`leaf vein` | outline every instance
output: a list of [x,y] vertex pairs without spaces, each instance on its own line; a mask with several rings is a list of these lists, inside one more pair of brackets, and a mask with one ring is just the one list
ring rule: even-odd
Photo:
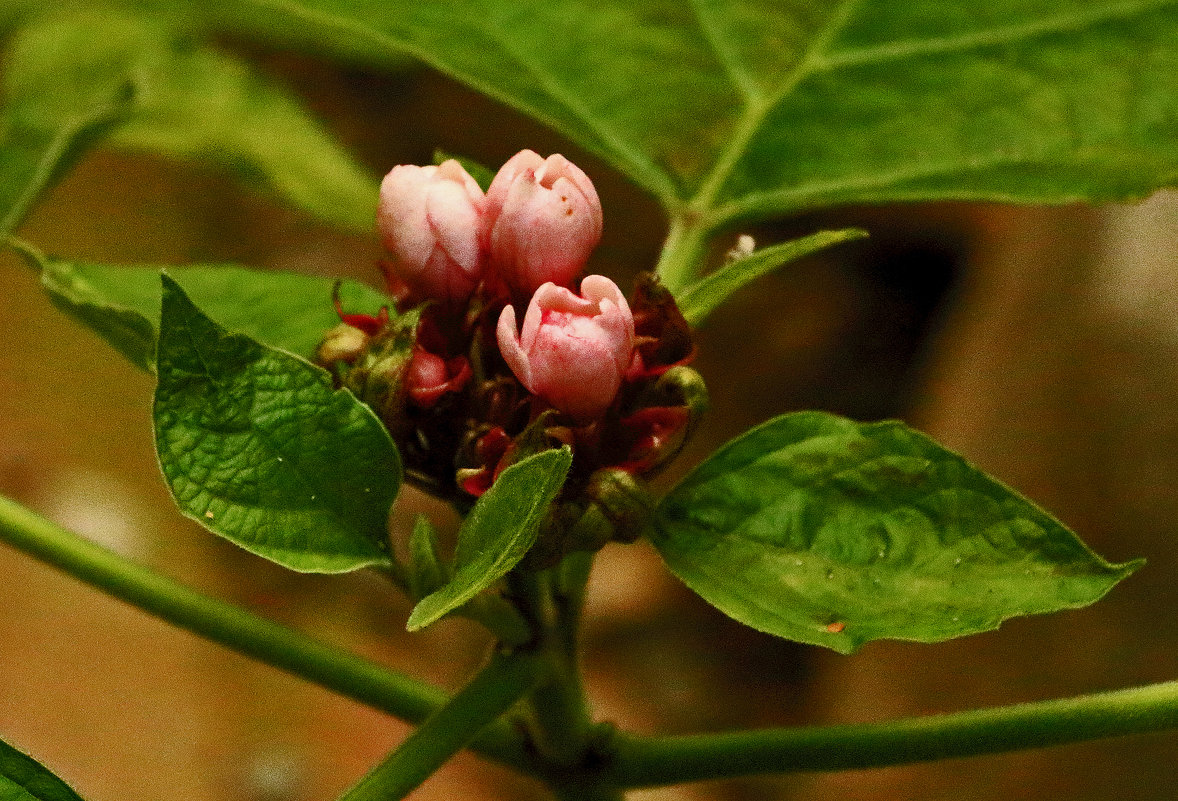
[[862,0],[841,0],[824,25],[815,35],[803,55],[786,74],[771,96],[759,103],[746,106],[746,112],[738,123],[728,145],[719,157],[691,202],[692,209],[699,213],[707,212],[715,197],[746,151],[750,142],[760,129],[771,110],[822,63],[821,57],[824,50],[852,18]]
[[714,53],[731,82],[743,97],[747,103],[755,103],[762,98],[762,90],[721,33],[711,12],[701,4],[706,0],[688,0],[687,4],[696,20],[703,35],[710,48]]
[[848,50],[826,56],[815,65],[817,69],[835,69],[919,56],[963,51],[1005,44],[1071,30],[1082,30],[1115,20],[1176,6],[1175,0],[1134,0],[1085,10],[1078,14],[1060,14],[1050,18],[1021,24],[1000,26],[955,36],[918,40],[900,40],[877,46]]
[[[858,202],[872,202],[871,196],[842,197],[843,193],[891,189],[888,198],[892,200],[970,200],[979,198],[997,201],[1004,199],[993,191],[983,189],[977,193],[966,191],[955,193],[944,189],[916,190],[907,195],[894,191],[896,186],[905,182],[981,171],[999,167],[1008,167],[1044,163],[1044,155],[1036,153],[1021,153],[1016,155],[1002,154],[965,164],[954,162],[874,174],[866,177],[841,178],[827,181],[810,181],[777,191],[746,194],[739,200],[715,209],[712,214],[718,220],[761,218],[779,214],[852,199]],[[1071,199],[1078,201],[1091,198],[1079,189]],[[1011,194],[1009,202],[1027,202],[1024,196]]]

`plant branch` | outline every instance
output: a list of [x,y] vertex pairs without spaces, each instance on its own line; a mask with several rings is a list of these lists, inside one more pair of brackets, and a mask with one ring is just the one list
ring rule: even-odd
[[613,758],[605,772],[621,787],[644,787],[772,773],[861,769],[1006,752],[1178,728],[1178,680],[1153,685],[1068,698],[879,723],[765,730],[705,735],[642,738],[618,733],[613,741]]
[[526,653],[497,653],[486,667],[448,702],[431,715],[386,759],[343,796],[339,801],[395,801],[408,795],[452,756],[467,745],[483,728],[500,717],[534,685],[539,675],[538,661],[535,655]]
[[[260,617],[241,608],[204,595],[68,532],[4,496],[0,496],[0,540],[114,597],[127,602],[177,626],[411,723],[420,723],[448,702],[447,694],[434,687]],[[472,743],[472,749],[490,759],[526,772],[533,772],[521,738],[508,724],[500,722],[487,727]]]
[[670,229],[655,270],[664,286],[676,295],[693,283],[706,266],[710,243],[715,231],[703,218],[689,212],[672,218]]

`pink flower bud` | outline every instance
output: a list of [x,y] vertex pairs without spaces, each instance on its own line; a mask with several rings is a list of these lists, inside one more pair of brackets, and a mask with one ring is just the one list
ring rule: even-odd
[[484,255],[482,247],[482,216],[485,198],[479,186],[457,161],[449,160],[438,166],[398,165],[382,180],[377,217],[377,225],[384,245],[392,257],[388,267],[393,276],[407,284],[419,297],[461,302],[469,296],[482,277]]
[[533,151],[523,150],[502,166],[488,190],[485,221],[490,228],[491,257],[501,278],[518,294],[529,295],[546,282],[568,287],[579,274],[602,234],[602,212],[599,199],[591,181],[582,170],[559,154],[543,159]]
[[606,277],[591,274],[582,281],[580,298],[570,290],[550,282],[540,286],[532,298],[524,318],[522,332],[517,333],[515,312],[511,304],[505,307],[498,321],[497,336],[500,351],[510,368],[525,387],[580,422],[587,422],[602,415],[614,399],[633,356],[634,344],[634,323],[628,304],[618,287]]

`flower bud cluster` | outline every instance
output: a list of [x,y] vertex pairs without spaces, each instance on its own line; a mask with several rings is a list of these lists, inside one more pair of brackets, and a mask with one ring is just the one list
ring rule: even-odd
[[619,474],[636,481],[657,471],[679,450],[707,403],[699,374],[684,366],[694,354],[690,331],[671,296],[652,275],[641,278],[629,302],[615,283],[602,275],[581,276],[602,232],[602,208],[593,184],[583,171],[560,155],[545,158],[525,149],[504,164],[485,192],[455,159],[436,166],[397,165],[382,181],[376,225],[388,256],[381,264],[395,308],[375,316],[338,311],[342,325],[327,333],[317,359],[381,416],[402,451],[409,479],[462,505],[486,491],[505,467],[533,453],[564,444],[572,446],[575,458],[556,518],[567,520],[565,541],[546,543],[554,559],[571,548],[596,548],[607,539],[634,536],[622,530],[636,516],[618,514],[601,487],[619,487]]

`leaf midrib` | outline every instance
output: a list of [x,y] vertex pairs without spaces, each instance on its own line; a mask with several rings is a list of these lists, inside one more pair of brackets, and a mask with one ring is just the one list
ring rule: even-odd
[[773,91],[758,102],[746,104],[744,114],[737,124],[732,137],[688,204],[688,209],[697,214],[707,216],[718,193],[747,149],[748,144],[758,132],[770,111],[821,64],[823,52],[851,19],[862,0],[841,0],[841,4],[832,13],[824,25],[811,40],[810,45]]
[[[810,47],[773,92],[758,103],[749,103],[733,137],[688,204],[692,211],[708,218],[712,229],[720,228],[734,220],[746,217],[756,205],[751,199],[810,194],[804,185],[792,189],[752,195],[717,209],[711,206],[754,136],[759,133],[766,117],[780,103],[805,79],[820,72],[911,57],[952,52],[1005,44],[1069,30],[1079,30],[1106,22],[1178,5],[1178,0],[1131,0],[1088,10],[1084,13],[1060,14],[1048,19],[1015,25],[998,26],[957,36],[887,43],[883,45],[846,50],[833,55],[825,51],[854,15],[861,0],[845,0],[813,39]],[[1019,154],[1012,162],[1029,159],[1026,154]],[[963,169],[977,169],[973,164]]]
[[[781,192],[765,192],[736,199],[717,208],[716,201],[771,112],[806,79],[820,72],[1011,43],[1070,30],[1077,31],[1106,22],[1176,6],[1178,0],[1124,0],[1024,23],[997,26],[960,35],[904,40],[831,52],[831,45],[857,13],[862,0],[842,0],[815,35],[802,55],[772,89],[759,82],[727,43],[708,10],[698,0],[687,1],[702,36],[735,93],[742,99],[742,112],[734,122],[730,138],[689,198],[681,182],[685,177],[672,175],[612,126],[573,97],[559,79],[529,60],[482,15],[471,21],[478,31],[497,44],[501,53],[530,75],[545,98],[563,108],[597,140],[593,149],[654,194],[677,221],[695,219],[709,231],[719,230],[739,219],[757,215],[757,205],[780,195],[799,195],[803,207],[809,191],[800,186]],[[306,7],[300,0],[238,0],[243,5],[267,9],[365,39],[377,45],[408,54],[498,100],[522,110],[559,131],[562,123],[522,96],[513,96],[478,76],[450,66],[444,58],[404,37],[367,26],[361,21]]]

